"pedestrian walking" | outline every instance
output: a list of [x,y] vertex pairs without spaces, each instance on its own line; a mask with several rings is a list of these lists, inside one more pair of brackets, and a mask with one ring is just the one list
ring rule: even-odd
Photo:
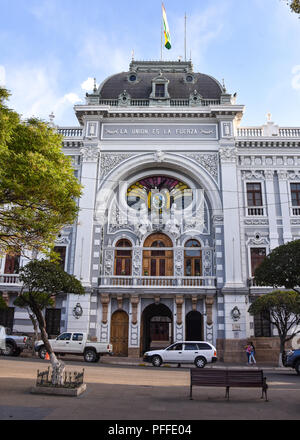
[[249,343],[248,343],[245,348],[247,356],[247,364],[249,364],[249,362],[251,351],[251,347]]
[[250,365],[251,363],[256,364],[255,355],[255,348],[253,342],[250,342],[250,352],[249,361]]

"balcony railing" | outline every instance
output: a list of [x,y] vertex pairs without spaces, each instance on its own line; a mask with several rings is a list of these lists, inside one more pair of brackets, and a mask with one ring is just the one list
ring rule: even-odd
[[1,274],[0,277],[0,286],[1,284],[14,285],[21,285],[20,281],[19,280],[19,275],[17,274]]
[[128,276],[104,276],[99,278],[99,286],[108,287],[133,287],[142,288],[153,287],[166,288],[170,287],[175,288],[182,288],[180,287],[189,288],[201,287],[208,288],[215,287],[216,283],[216,277],[170,277],[166,276],[160,277],[142,276],[138,277]]
[[62,127],[57,129],[58,133],[64,136],[65,137],[82,137],[83,130],[81,129],[83,128],[71,127]]
[[264,216],[264,208],[262,207],[248,207],[247,210],[247,215],[250,216]]
[[295,207],[297,206],[291,208],[291,215],[294,216],[300,216],[300,208],[299,206]]

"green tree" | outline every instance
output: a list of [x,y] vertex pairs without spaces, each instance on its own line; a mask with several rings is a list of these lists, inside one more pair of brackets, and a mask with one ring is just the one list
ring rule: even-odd
[[289,5],[291,10],[295,13],[300,14],[300,0],[289,0],[287,4]]
[[277,289],[283,287],[300,292],[300,240],[296,240],[287,243],[276,248],[267,256],[254,272],[254,277],[256,285],[261,286],[271,286]]
[[50,356],[52,367],[52,384],[61,384],[63,380],[64,363],[58,360],[53,351],[48,339],[45,320],[43,312],[45,308],[54,304],[54,298],[60,294],[67,294],[72,293],[80,295],[85,293],[84,289],[80,282],[74,276],[67,273],[57,264],[46,260],[32,260],[25,266],[20,269],[20,280],[23,284],[19,295],[14,302],[16,306],[24,308],[29,308],[36,319],[38,323],[44,345]]
[[276,327],[280,340],[280,345],[279,366],[282,366],[283,361],[282,357],[285,349],[285,343],[293,338],[296,334],[300,333],[300,329],[296,327],[300,325],[300,294],[294,291],[283,291],[277,290],[270,293],[264,294],[257,298],[250,306],[248,310],[251,315],[255,315],[263,313],[270,323]]
[[7,307],[6,303],[3,298],[1,294],[1,291],[0,294],[0,310],[2,310],[6,308]]
[[26,249],[46,252],[52,247],[55,238],[63,226],[74,223],[78,211],[76,201],[81,194],[81,187],[74,175],[70,159],[63,154],[61,150],[62,137],[46,123],[37,119],[30,119],[23,122],[17,113],[6,106],[6,102],[9,97],[9,92],[5,88],[0,88],[0,253],[20,254]]

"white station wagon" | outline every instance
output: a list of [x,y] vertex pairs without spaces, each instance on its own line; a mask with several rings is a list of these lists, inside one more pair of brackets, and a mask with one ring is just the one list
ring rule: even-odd
[[173,363],[184,364],[182,363],[190,364],[194,363],[196,367],[203,368],[208,363],[212,363],[217,361],[217,355],[216,348],[211,344],[205,341],[184,341],[182,342],[177,342],[164,349],[158,350],[148,351],[144,353],[143,359],[145,362],[149,362],[153,364],[153,366],[158,367],[163,363]]

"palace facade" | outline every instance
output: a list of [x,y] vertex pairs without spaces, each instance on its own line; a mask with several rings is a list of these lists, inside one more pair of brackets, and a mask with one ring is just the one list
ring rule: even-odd
[[[272,249],[300,236],[300,127],[278,127],[269,115],[265,124],[259,127],[245,127],[241,125],[244,108],[214,77],[194,72],[192,62],[140,62],[132,60],[128,71],[110,76],[86,98],[86,104],[74,106],[79,127],[56,127],[63,136],[63,153],[72,157],[75,173],[83,186],[83,195],[78,202],[80,210],[76,224],[66,227],[57,238],[56,249],[60,254],[63,268],[81,280],[86,290],[85,296],[68,295],[57,299],[55,308],[45,310],[48,333],[54,335],[64,331],[85,331],[93,338],[113,344],[115,354],[137,357],[150,348],[165,346],[174,341],[191,340],[206,340],[217,346],[220,357],[226,360],[243,360],[242,346],[248,337],[255,341],[259,351],[261,341],[262,353],[272,353],[277,343],[276,333],[263,316],[250,317],[247,310],[255,296],[270,291],[271,287],[256,287],[252,281],[255,268]],[[19,288],[18,269],[26,261],[22,258],[7,256],[1,260],[0,288],[10,307],[1,317],[3,324],[11,327],[14,332],[31,332],[31,324],[26,311],[12,307]]]

